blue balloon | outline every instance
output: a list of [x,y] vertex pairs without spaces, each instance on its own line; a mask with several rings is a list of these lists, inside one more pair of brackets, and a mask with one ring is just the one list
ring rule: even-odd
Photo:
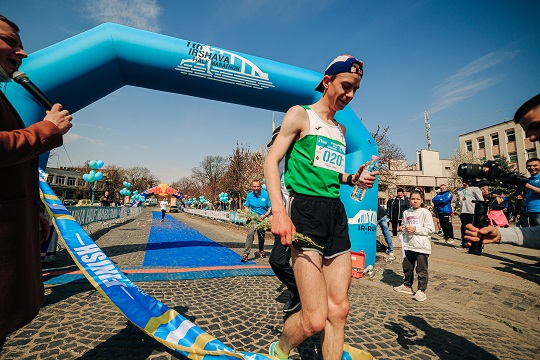
[[97,172],[95,175],[95,180],[99,181],[103,179],[103,175],[102,172]]
[[84,181],[88,181],[88,173],[87,175],[86,173],[82,175],[82,177]]
[[104,162],[101,160],[97,160],[96,163],[96,167],[99,169],[103,167],[104,166]]
[[94,169],[98,166],[97,165],[96,161],[92,160],[91,160],[88,165],[90,165],[88,166],[92,169]]
[[87,181],[89,182],[93,182],[97,179],[95,179],[95,174],[91,173],[89,175],[88,173]]

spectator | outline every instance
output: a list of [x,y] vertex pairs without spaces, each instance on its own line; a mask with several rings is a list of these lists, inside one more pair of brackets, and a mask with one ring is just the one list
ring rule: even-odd
[[[40,211],[40,198],[38,182],[38,156],[63,144],[63,136],[72,126],[72,117],[67,110],[62,110],[62,105],[55,103],[42,120],[25,128],[19,115],[1,90],[0,92],[0,168],[3,175],[0,179],[0,253],[4,255],[0,264],[0,352],[8,335],[29,323],[38,313],[44,302],[44,292],[42,278],[40,252],[40,243],[48,238],[50,228],[48,220]],[[0,82],[10,81],[12,76],[27,56],[18,33],[19,29],[17,25],[5,17],[0,15]]]
[[462,180],[463,187],[457,191],[457,199],[459,203],[460,212],[461,228],[461,235],[462,243],[461,245],[464,249],[465,245],[464,237],[465,233],[465,226],[468,224],[472,224],[474,220],[474,213],[476,202],[484,201],[481,190],[475,186],[469,186],[466,180]]
[[528,214],[526,210],[526,204],[525,202],[523,193],[518,193],[516,196],[515,214],[516,226],[521,228],[525,227],[529,227],[528,216]]
[[509,225],[508,221],[504,213],[504,209],[506,206],[506,202],[498,191],[493,191],[492,193],[491,200],[489,204],[488,216],[491,225],[501,227],[508,227]]
[[387,244],[386,252],[389,256],[390,261],[391,260],[395,259],[393,248],[392,238],[389,231],[388,224],[388,219],[386,210],[380,205],[378,205],[378,218],[377,222],[381,229],[383,235]]
[[[531,248],[540,249],[540,226],[537,225],[526,228],[511,227],[507,228],[500,228],[489,226],[479,229],[470,224],[466,228],[466,238],[469,246],[471,242],[478,242],[482,238],[483,243],[510,243]],[[525,132],[526,137],[532,142],[536,142],[540,141],[540,94],[537,94],[522,105],[516,112],[513,119],[515,123],[519,123]],[[538,188],[530,184],[530,181],[525,188],[537,195],[536,191],[531,188]],[[531,176],[533,171],[537,176],[536,165],[529,165]],[[540,262],[534,265],[534,267],[540,267]]]
[[451,220],[452,206],[451,207],[453,197],[447,188],[446,184],[441,184],[440,189],[440,193],[435,196],[432,201],[436,209],[441,226],[442,227],[444,240],[448,243],[453,243],[454,236],[453,227]]
[[[261,220],[269,216],[271,212],[271,206],[269,197],[267,191],[262,191],[261,182],[258,180],[252,180],[252,192],[248,193],[244,207],[244,211],[250,214],[254,213],[259,216]],[[262,258],[266,257],[264,250],[265,230],[261,229],[255,230],[255,227],[248,227],[248,233],[246,239],[246,243],[243,255],[241,261],[246,263],[249,259],[249,255],[254,239],[254,234],[256,230],[258,235],[259,254]]]
[[102,196],[100,200],[101,204],[101,206],[105,206],[109,207],[112,202],[112,197],[111,199],[110,195],[108,191],[105,191],[104,196]]
[[387,204],[387,213],[389,214],[392,227],[392,232],[393,236],[397,236],[398,229],[401,224],[403,211],[407,209],[410,205],[409,200],[405,197],[403,189],[399,188],[397,190],[397,197],[389,200]]
[[[403,247],[405,255],[403,259],[404,283],[398,287],[394,287],[394,291],[410,295],[414,295],[412,298],[420,302],[427,300],[426,292],[428,281],[428,258],[431,253],[431,248],[430,235],[435,229],[432,216],[430,212],[425,207],[424,193],[422,189],[417,188],[411,192],[411,207],[404,212],[404,225],[400,226],[400,231],[404,231],[403,238]],[[412,286],[414,279],[414,273],[415,266],[418,279],[418,291],[414,292]]]
[[230,204],[230,211],[238,211],[239,207],[239,203],[238,198],[237,196],[234,196],[231,201]]
[[540,226],[540,159],[536,158],[531,158],[526,161],[526,167],[531,176],[528,178],[528,182],[525,186],[527,210],[529,219],[529,226]]

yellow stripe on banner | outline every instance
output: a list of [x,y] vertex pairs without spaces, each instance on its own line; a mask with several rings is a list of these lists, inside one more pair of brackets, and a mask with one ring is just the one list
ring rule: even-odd
[[[196,337],[194,344],[189,348],[202,349],[204,349],[207,344],[211,341],[215,339],[214,337],[207,333],[203,333]],[[197,360],[202,360],[204,356],[201,357],[199,356],[191,358]]]
[[72,215],[58,214],[53,214],[53,216],[55,219],[62,220],[70,220],[75,221],[75,219]]
[[144,330],[152,334],[154,334],[161,325],[169,323],[172,320],[179,314],[175,311],[171,309],[167,311],[162,315],[158,317],[154,317],[150,319],[144,328]]
[[46,194],[42,193],[43,197],[50,200],[58,200],[58,197],[55,195],[50,194]]

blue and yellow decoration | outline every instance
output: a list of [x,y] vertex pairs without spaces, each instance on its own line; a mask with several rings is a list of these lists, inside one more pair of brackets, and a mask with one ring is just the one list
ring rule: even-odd
[[276,360],[274,356],[234,351],[204,331],[172,309],[147,294],[131,282],[122,272],[93,241],[76,221],[44,180],[44,174],[40,169],[40,190],[43,201],[61,240],[79,268],[96,289],[131,322],[147,334],[168,347],[177,351],[190,359],[204,360],[211,359],[223,359]]

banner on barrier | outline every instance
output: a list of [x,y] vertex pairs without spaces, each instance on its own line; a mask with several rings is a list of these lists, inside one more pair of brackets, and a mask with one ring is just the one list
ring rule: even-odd
[[67,208],[79,225],[83,226],[94,222],[111,220],[139,214],[143,208],[139,207],[134,208],[132,207],[112,207],[90,206],[82,206],[78,207],[69,207]]

